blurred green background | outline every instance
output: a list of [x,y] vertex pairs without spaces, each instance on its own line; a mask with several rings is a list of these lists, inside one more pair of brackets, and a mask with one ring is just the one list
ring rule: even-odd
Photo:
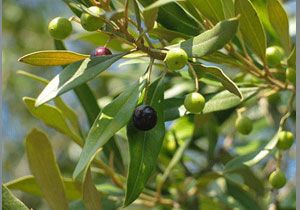
[[[53,49],[53,41],[48,34],[47,29],[48,22],[54,17],[59,16],[70,17],[72,14],[66,5],[62,1],[44,0],[5,0],[3,3],[3,53],[3,107],[2,111],[3,121],[4,152],[3,161],[3,181],[6,182],[22,176],[30,174],[28,167],[23,143],[25,135],[34,127],[38,127],[46,130],[53,142],[54,149],[57,153],[58,161],[62,170],[67,176],[71,174],[73,170],[80,151],[76,146],[68,144],[69,141],[63,141],[66,137],[45,126],[33,117],[28,112],[23,104],[22,97],[27,96],[36,97],[43,87],[42,85],[16,73],[19,69],[42,76],[49,79],[61,69],[57,68],[50,68],[34,67],[22,64],[17,61],[19,57],[38,50]],[[83,111],[73,93],[67,93],[63,97],[80,115],[81,123],[84,128],[87,128],[87,121]],[[91,44],[76,42],[71,37],[66,44],[68,48],[81,53],[88,53],[94,48]],[[285,1],[286,8],[290,16],[290,22],[291,24],[290,31],[295,41],[295,20],[296,0]],[[22,200],[34,207],[38,206],[42,209],[47,209],[39,198],[25,194],[18,194]],[[287,171],[287,175],[290,180],[295,180],[295,147],[290,153],[290,157]],[[94,89],[102,90],[96,94],[105,95],[107,91],[116,91],[126,84],[119,80],[114,82],[114,87],[104,91],[100,84],[96,82],[92,83]],[[75,32],[82,29],[75,25]],[[105,103],[105,99],[101,101]]]

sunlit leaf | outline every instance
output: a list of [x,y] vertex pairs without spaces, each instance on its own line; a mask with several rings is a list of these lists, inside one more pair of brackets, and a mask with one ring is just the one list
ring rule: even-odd
[[194,57],[199,58],[206,55],[210,54],[222,48],[226,44],[235,36],[238,26],[239,21],[238,18],[231,18],[233,19],[225,20],[219,23],[214,27],[212,29],[208,30],[197,36],[180,43],[181,44],[174,45],[167,47],[170,49],[179,47],[186,51],[189,57]]
[[221,82],[225,89],[241,98],[242,98],[242,95],[239,89],[235,83],[225,74],[224,73],[220,68],[212,66],[207,66],[200,64],[195,64],[192,64],[196,71],[197,69],[201,78],[201,76],[202,73],[210,75],[217,79],[220,83]]
[[83,60],[89,57],[89,55],[86,55],[64,50],[49,50],[45,51],[40,51],[29,54],[22,57],[18,60],[21,62],[29,64],[36,66],[57,66],[70,64],[78,61]]
[[99,192],[97,190],[93,182],[92,177],[90,170],[89,170],[85,177],[85,179],[83,183],[83,200],[87,210],[101,210],[102,208],[100,201],[101,203],[101,196]]
[[173,2],[180,1],[185,1],[183,0],[160,0],[156,1],[150,5],[145,8],[144,11],[147,11],[152,10],[156,8],[158,8],[166,4]]
[[25,204],[24,204],[10,192],[6,186],[2,185],[2,209],[7,210],[28,210],[30,209],[26,207]]
[[138,100],[139,95],[144,85],[143,80],[141,83],[137,82],[134,85],[127,89],[114,100],[104,108],[98,116],[89,132],[87,137],[78,163],[73,174],[73,178],[80,178],[86,171],[87,167],[97,152],[114,134],[127,124],[131,117]]
[[44,197],[48,203],[51,209],[68,210],[68,204],[65,193],[63,183],[58,166],[56,162],[55,157],[52,150],[52,147],[46,135],[42,132],[36,129],[34,129],[27,135],[26,140],[26,151],[29,163],[30,169],[35,178],[35,179],[41,190]]
[[236,0],[235,3],[235,9],[236,15],[241,15],[240,20],[240,24],[239,28],[242,34],[243,38],[245,42],[253,52],[259,56],[263,62],[265,62],[266,44],[267,46],[266,40],[266,36],[261,22],[254,7],[250,1],[251,0]]
[[[25,176],[9,182],[5,184],[6,187],[12,190],[18,190],[38,196],[42,196],[42,193],[34,177],[35,176]],[[70,200],[77,200],[81,198],[81,195],[80,186],[71,179],[69,178],[63,178],[63,182],[65,189],[66,197]]]
[[214,23],[224,20],[224,15],[222,7],[222,1],[220,0],[187,0],[189,1],[194,5],[199,12],[203,14],[203,15]]
[[287,54],[290,53],[291,47],[291,42],[289,32],[289,25],[288,16],[281,3],[279,0],[267,0],[267,6],[269,19],[272,26],[275,30],[279,39],[280,39],[281,43]]
[[74,140],[77,144],[82,145],[83,141],[79,135],[74,132],[72,128],[69,127],[61,110],[56,107],[51,105],[45,104],[39,107],[35,107],[34,105],[36,101],[33,98],[25,97],[24,96],[23,100],[27,108],[32,115],[38,119],[42,121],[47,125],[65,134]]
[[35,105],[38,106],[51,100],[57,96],[62,94],[92,79],[105,70],[115,62],[125,55],[125,53],[122,54],[112,55],[89,58],[86,59],[82,62],[78,62],[68,65],[63,71],[53,78],[38,97]]

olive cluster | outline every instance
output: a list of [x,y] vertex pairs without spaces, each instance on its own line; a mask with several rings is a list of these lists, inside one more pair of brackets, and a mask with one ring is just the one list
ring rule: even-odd
[[[83,12],[80,18],[80,22],[83,28],[88,31],[95,31],[99,29],[104,25],[104,20],[103,22],[102,15],[104,14],[104,10],[96,6],[88,7],[89,13],[85,12]],[[62,40],[67,38],[72,32],[72,25],[70,20],[63,17],[57,17],[50,21],[48,28],[50,34],[54,39],[58,40]]]
[[[285,56],[284,50],[281,47],[277,46],[271,46],[266,49],[266,58],[269,66],[272,67],[279,67],[281,66],[281,62],[284,60]],[[296,83],[296,70],[293,68],[289,67],[284,70],[286,70],[285,72],[286,80],[290,82],[295,85]]]

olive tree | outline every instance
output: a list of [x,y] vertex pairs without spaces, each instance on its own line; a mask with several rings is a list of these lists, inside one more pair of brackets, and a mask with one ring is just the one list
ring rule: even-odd
[[[64,169],[59,167],[51,143],[51,138],[39,128],[31,130],[26,137],[25,146],[29,165],[32,175],[10,181],[3,186],[4,206],[8,209],[29,209],[9,191],[18,190],[44,198],[52,210],[77,209],[99,210],[104,209],[248,209],[255,210],[272,208],[283,209],[279,188],[287,189],[285,170],[289,150],[294,143],[295,111],[295,70],[296,50],[289,34],[289,20],[280,0],[189,0],[185,1],[151,0],[63,0],[75,15],[70,17],[56,17],[48,23],[49,35],[54,39],[54,49],[37,51],[22,57],[18,61],[35,66],[61,66],[62,70],[51,80],[26,72],[19,72],[35,85],[43,84],[44,88],[37,97],[23,97],[24,104],[30,113],[45,124],[68,137],[71,144],[77,144],[81,149],[72,176],[64,176]],[[70,42],[84,41],[97,43],[89,54],[67,50],[63,42],[71,37],[75,37]],[[88,125],[83,125],[82,116],[67,104],[62,95],[67,92],[73,92],[77,97],[86,115]],[[122,88],[111,92],[106,91],[108,84],[116,88],[115,79],[124,81]],[[91,80],[103,82],[102,89],[94,89]],[[106,104],[101,103],[105,96],[97,97],[97,92],[106,93]],[[111,67],[118,71],[108,71]]]

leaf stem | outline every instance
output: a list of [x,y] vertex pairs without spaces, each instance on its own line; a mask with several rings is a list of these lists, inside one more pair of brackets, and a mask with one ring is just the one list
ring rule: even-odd
[[154,63],[154,59],[152,57],[150,60],[149,66],[148,66],[146,71],[145,73],[147,78],[145,79],[147,80],[146,83],[144,96],[144,100],[143,100],[145,104],[147,102],[147,98],[149,86],[151,81],[152,68]]
[[195,86],[195,92],[198,92],[199,90],[199,83],[197,75],[192,65],[190,64],[192,63],[188,63],[189,69],[189,70],[192,74],[194,78]]

